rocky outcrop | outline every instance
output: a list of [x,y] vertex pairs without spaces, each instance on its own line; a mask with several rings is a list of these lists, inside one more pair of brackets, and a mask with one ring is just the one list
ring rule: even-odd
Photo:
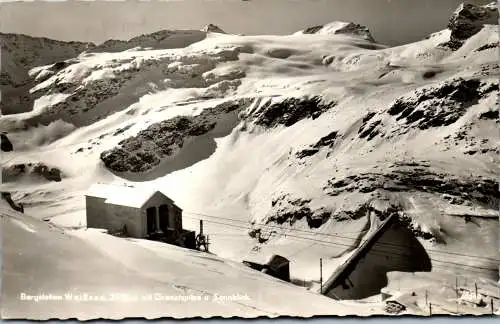
[[494,180],[482,177],[476,178],[470,177],[456,176],[449,174],[438,173],[430,169],[427,163],[396,163],[385,172],[376,173],[372,172],[361,173],[340,178],[331,178],[323,189],[327,195],[336,196],[347,193],[357,192],[362,193],[370,193],[380,190],[391,192],[422,192],[436,194],[456,204],[468,204],[472,203],[488,207],[496,206],[500,201],[500,193],[497,188],[497,184]]
[[335,102],[324,103],[321,97],[316,96],[311,98],[288,98],[280,102],[271,104],[267,106],[256,116],[248,116],[247,118],[253,120],[255,124],[269,128],[277,127],[279,124],[287,127],[291,126],[300,121],[307,118],[315,119],[335,106]]
[[331,218],[331,212],[325,208],[318,208],[314,209],[309,206],[311,199],[295,198],[288,194],[282,194],[271,201],[272,210],[266,220],[266,224],[274,223],[281,225],[287,222],[291,227],[296,222],[303,219],[305,220],[310,228],[319,228]]
[[448,81],[438,87],[430,87],[422,89],[416,92],[413,98],[398,98],[388,111],[391,116],[397,116],[396,120],[405,120],[406,124],[410,124],[422,130],[434,127],[446,126],[452,124],[465,114],[468,107],[477,104],[479,100],[487,95],[491,92],[500,90],[498,83],[489,85],[483,84],[479,79],[471,79],[467,80],[460,78]]
[[[421,88],[407,95],[397,98],[385,112],[371,112],[363,117],[362,124],[358,130],[358,138],[370,141],[375,138],[391,138],[408,133],[409,131],[417,129],[424,130],[441,127],[448,126],[456,122],[467,113],[468,108],[479,103],[479,101],[499,91],[499,83],[487,83],[475,78],[468,79],[460,78],[456,78]],[[495,112],[493,111],[480,116],[481,120],[496,116]],[[393,117],[387,121],[387,114]]]
[[481,6],[469,3],[461,4],[453,14],[449,21],[448,26],[452,33],[451,34],[452,39],[460,40],[464,40],[472,36],[481,30],[485,24],[498,25],[499,14],[496,2],[493,2],[487,5]]
[[4,182],[13,182],[20,178],[20,177],[28,175],[32,176],[49,181],[60,182],[62,179],[62,173],[60,169],[53,167],[48,166],[43,163],[28,163],[24,164],[16,164],[2,169],[2,177]]
[[106,167],[116,172],[145,172],[150,170],[159,165],[162,160],[167,157],[172,156],[183,147],[185,141],[191,138],[204,135],[215,129],[220,119],[227,115],[240,109],[242,105],[238,102],[227,102],[213,108],[204,110],[199,115],[193,116],[179,116],[154,124],[139,132],[136,136],[128,138],[119,142],[119,146],[107,151],[102,152],[100,156]]
[[296,33],[297,34],[308,34],[331,35],[346,35],[358,37],[371,42],[375,42],[375,41],[367,27],[362,25],[350,22],[344,22],[336,21],[327,24],[310,27]]
[[305,149],[302,150],[296,153],[296,157],[300,159],[310,156],[314,155],[320,151],[322,147],[327,147],[331,148],[335,144],[336,140],[339,136],[338,131],[334,131],[329,134],[321,138],[314,144]]
[[24,213],[24,208],[22,204],[18,204],[13,201],[15,200],[13,200],[10,192],[1,192],[1,196],[9,205],[12,209],[19,212]]
[[[448,28],[451,32],[449,42],[444,43],[440,45],[455,50],[456,50],[462,46],[463,42],[480,31],[485,24],[494,25],[498,25],[499,14],[496,2],[491,3],[483,6],[467,3],[461,4],[452,15],[448,23]],[[485,47],[480,50],[486,49]]]
[[379,134],[381,132],[376,128],[378,127],[382,125],[382,124],[381,120],[377,120],[371,123],[370,122],[371,120],[375,115],[374,111],[366,115],[362,120],[362,124],[358,130],[359,138],[363,139],[365,138],[369,141]]
[[212,24],[206,24],[202,29],[203,33],[204,32],[220,33],[225,34],[226,32],[216,25]]

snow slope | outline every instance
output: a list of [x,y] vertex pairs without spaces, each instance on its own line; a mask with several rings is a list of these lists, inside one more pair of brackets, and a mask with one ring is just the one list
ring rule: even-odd
[[[119,239],[97,231],[89,230],[65,231],[49,224],[9,210],[3,199],[0,205],[2,218],[3,242],[2,318],[44,319],[57,318],[76,318],[83,320],[97,318],[120,319],[126,317],[144,317],[148,319],[162,317],[182,318],[187,317],[235,316],[246,317],[291,315],[289,316],[311,316],[321,314],[330,314],[333,308],[339,314],[369,314],[369,309],[363,309],[352,303],[335,301],[273,278],[250,269],[241,264],[225,260],[213,255],[148,241]],[[40,295],[50,296],[63,300],[43,300]],[[34,301],[36,295],[40,300]]]
[[[285,36],[240,36],[209,32],[204,39],[181,48],[156,49],[134,48],[126,50],[81,54],[69,65],[52,74],[47,66],[30,70],[37,82],[30,92],[37,98],[34,111],[0,117],[0,128],[7,130],[15,150],[2,155],[4,167],[39,162],[59,169],[64,176],[61,182],[11,182],[1,185],[34,216],[68,228],[85,227],[84,193],[94,182],[133,182],[135,186],[161,189],[184,210],[184,226],[197,231],[198,219],[205,219],[205,230],[210,236],[214,254],[236,261],[249,258],[263,260],[275,252],[291,259],[291,277],[313,289],[318,281],[318,259],[323,257],[325,273],[332,273],[374,228],[373,219],[394,213],[423,245],[433,262],[433,273],[444,276],[445,270],[471,275],[499,281],[492,271],[498,268],[498,165],[498,25],[482,25],[481,29],[455,46],[442,45],[453,41],[451,29],[440,31],[421,41],[391,48],[349,34],[300,32]],[[452,261],[460,266],[448,267]]]

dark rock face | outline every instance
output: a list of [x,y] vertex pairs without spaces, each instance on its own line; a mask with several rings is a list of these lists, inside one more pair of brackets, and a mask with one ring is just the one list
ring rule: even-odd
[[55,168],[50,168],[47,166],[43,164],[36,164],[33,169],[34,173],[43,177],[47,180],[51,181],[60,182],[61,180],[61,172],[59,169]]
[[296,153],[296,157],[300,159],[306,157],[311,156],[319,152],[321,148],[326,147],[332,147],[336,140],[338,136],[338,131],[334,131],[329,134],[323,137],[316,143],[308,148],[307,148]]
[[477,52],[483,51],[488,49],[497,48],[498,48],[498,42],[496,43],[492,43],[486,44],[480,47],[475,50]]
[[[358,208],[354,210],[343,210],[332,215],[332,218],[339,222],[342,221],[352,220],[356,220],[364,217],[368,215],[368,212],[372,211],[376,211],[367,203],[362,205]],[[382,219],[384,218],[383,214],[381,218]]]
[[173,155],[178,149],[182,148],[186,139],[203,135],[211,131],[216,127],[218,118],[241,108],[239,103],[228,102],[211,109],[206,109],[200,114],[196,116],[177,116],[171,119],[156,123],[141,131],[136,136],[125,139],[119,143],[120,146],[107,151],[102,152],[100,158],[109,169],[118,172],[144,172],[149,170],[160,163],[163,158]]
[[42,163],[28,163],[26,164],[18,164],[10,166],[6,168],[2,169],[2,177],[5,182],[15,181],[18,177],[29,174],[37,176],[49,181],[59,182],[62,181],[62,173],[60,169],[54,167],[50,167]]
[[[494,2],[488,5],[480,6],[472,4],[462,4],[454,13],[450,19],[447,27],[451,30],[450,40],[448,42],[438,45],[440,46],[456,50],[462,46],[464,41],[477,33],[483,28],[485,24],[494,25],[498,24],[499,15],[496,2]],[[483,50],[489,48],[487,47],[480,49]]]
[[113,136],[116,136],[126,131],[131,128],[134,124],[132,124],[134,123],[130,124],[124,127],[117,129],[113,134]]
[[297,221],[305,218],[310,228],[319,228],[331,218],[331,212],[323,208],[313,210],[309,207],[310,199],[294,198],[287,194],[283,194],[272,200],[273,211],[271,216],[267,219],[266,224],[271,223],[276,223],[281,225],[287,222],[292,225]]
[[405,120],[405,124],[424,130],[433,127],[447,126],[452,124],[465,114],[468,107],[478,103],[481,98],[493,91],[498,91],[498,84],[484,88],[480,80],[476,79],[465,80],[460,78],[446,82],[438,87],[429,87],[416,92],[414,98],[406,98],[402,97],[397,99],[387,112],[392,116],[396,116],[396,120]]
[[467,201],[476,203],[485,206],[492,206],[497,205],[500,201],[500,193],[496,181],[484,178],[468,178],[457,177],[447,174],[441,174],[433,172],[424,164],[414,163],[416,164],[395,164],[393,169],[385,173],[363,173],[346,177],[342,179],[330,179],[324,189],[325,193],[332,196],[336,196],[341,194],[354,192],[369,193],[379,190],[398,192],[408,192],[415,191],[445,195],[457,198],[454,201],[458,203]]
[[[371,42],[375,42],[375,41],[368,28],[362,25],[350,22],[348,23],[344,23],[344,26],[341,27],[333,32],[333,34],[344,35],[342,34],[349,35],[360,36],[365,39]],[[316,26],[310,27],[302,31],[303,34],[315,34],[325,27],[328,28],[328,25],[320,25]]]
[[4,200],[8,201],[7,202],[13,210],[23,213],[24,213],[24,208],[22,204],[16,204],[13,200],[10,192],[1,192],[1,196]]
[[255,124],[271,128],[279,125],[283,125],[287,127],[291,126],[305,118],[310,118],[315,119],[325,112],[334,107],[337,103],[333,102],[324,104],[321,97],[316,96],[310,99],[306,98],[289,98],[281,102],[273,104],[265,108],[263,112],[255,118]]
[[202,30],[202,31],[207,32],[221,33],[226,34],[226,32],[222,29],[216,25],[212,24],[207,24]]
[[[467,155],[484,154],[498,154],[498,146],[487,138],[480,138],[473,134],[471,134],[471,130],[474,126],[474,122],[468,122],[461,127],[455,134],[445,136],[441,141],[444,145],[444,150],[449,150],[453,147],[460,146],[466,149],[462,152]],[[488,111],[479,115],[479,120],[495,120],[495,123],[500,123],[498,119],[498,111]]]
[[306,28],[303,32],[305,34],[314,34],[316,33],[323,28],[323,25],[317,25],[319,26],[314,26]]
[[369,141],[379,134],[380,132],[377,128],[377,126],[381,125],[382,122],[379,120],[377,120],[371,123],[368,122],[374,117],[375,113],[371,112],[363,119],[363,123],[358,131],[359,137],[360,138],[365,138]]
[[[43,89],[39,91],[49,94],[58,93],[72,93],[68,99],[47,108],[43,116],[37,116],[32,119],[37,123],[47,124],[54,120],[59,118],[64,119],[73,120],[73,116],[79,115],[87,112],[93,109],[100,103],[117,95],[123,84],[131,79],[130,71],[125,71],[120,77],[115,79],[95,80],[86,87],[79,87],[78,84],[56,83],[48,89]],[[103,110],[102,117],[109,115],[111,113]],[[34,95],[40,95],[35,92]],[[30,123],[31,119],[26,121]]]
[[463,4],[458,8],[449,20],[448,27],[452,32],[452,38],[463,40],[472,36],[481,30],[485,24],[498,24],[499,14],[495,3],[484,6],[480,6],[472,4]]
[[463,44],[463,41],[458,40],[454,39],[452,39],[444,43],[439,44],[438,47],[441,47],[449,49],[453,51],[455,51],[459,49]]
[[312,210],[307,206],[311,200],[309,199],[300,199],[302,198],[295,199],[291,198],[289,194],[284,194],[272,200],[272,205],[277,211],[270,217],[269,217],[267,222],[274,222],[280,225],[288,221],[292,226],[297,220],[301,220],[305,217],[311,217],[313,214]]
[[358,132],[358,137],[361,139],[365,139],[369,141],[376,137],[378,134],[382,137],[384,136],[382,130],[383,125],[381,120],[376,120],[372,121],[376,114],[375,112],[369,112],[362,120],[362,124],[359,129]]
[[482,113],[479,117],[480,119],[485,120],[498,120],[499,116],[499,111],[497,110],[489,110],[489,111]]
[[7,152],[13,151],[13,146],[6,134],[0,134],[1,143],[0,146],[2,147],[0,147],[2,151]]
[[338,30],[335,34],[347,34],[361,36],[368,40],[372,42],[376,42],[375,41],[368,28],[359,24],[351,23],[349,23],[344,27]]

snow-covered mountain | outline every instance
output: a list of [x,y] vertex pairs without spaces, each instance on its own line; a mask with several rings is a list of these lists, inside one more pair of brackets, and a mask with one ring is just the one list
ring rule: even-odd
[[[432,261],[434,278],[461,276],[498,281],[498,130],[499,65],[498,60],[498,26],[491,6],[462,6],[454,13],[448,28],[418,42],[391,48],[375,42],[365,27],[338,22],[284,36],[242,36],[213,32],[165,32],[140,36],[127,42],[111,41],[88,49],[61,63],[46,61],[29,70],[34,110],[0,117],[0,127],[5,131],[15,150],[2,154],[4,181],[0,190],[11,192],[14,200],[23,203],[27,214],[67,228],[85,228],[84,193],[93,182],[132,182],[135,186],[160,188],[184,210],[184,226],[197,231],[198,219],[204,218],[214,254],[234,260],[266,258],[270,254],[280,254],[290,259],[292,278],[313,283],[318,280],[318,258],[325,259],[325,273],[332,273],[380,220],[394,214],[423,245]],[[412,275],[400,274],[398,283],[416,281]],[[60,182],[47,176],[48,169],[59,175]],[[464,16],[475,28],[464,27]],[[35,166],[44,168],[45,172],[36,172]]]
[[2,67],[0,77],[0,84],[2,88],[2,101],[0,105],[3,114],[29,111],[33,104],[33,98],[28,91],[35,85],[29,75],[29,69],[50,64],[45,71],[44,77],[52,74],[72,64],[77,56],[83,52],[90,51],[94,53],[111,52],[119,52],[134,49],[162,49],[181,48],[204,39],[208,32],[224,32],[215,25],[208,25],[208,30],[164,30],[131,38],[130,40],[110,40],[98,45],[86,42],[67,42],[35,37],[24,35],[0,33],[0,40],[2,52]]
[[470,4],[461,4],[453,14],[449,21],[448,27],[452,32],[452,37],[459,39],[467,39],[482,29],[483,25],[487,24],[494,25],[498,24],[499,16],[497,2],[494,1],[489,4],[484,6],[477,6]]
[[29,111],[33,104],[33,98],[29,95],[29,91],[35,84],[28,74],[28,71],[33,67],[57,63],[75,57],[83,51],[92,48],[94,45],[90,43],[78,42],[66,42],[53,40],[45,38],[37,38],[24,35],[0,33],[1,55],[1,62],[0,85],[2,89],[2,99],[0,103],[0,109],[2,114]]
[[312,27],[296,32],[295,34],[307,34],[330,35],[348,35],[361,38],[373,42],[375,42],[368,28],[364,26],[350,22],[335,21],[324,25],[320,25]]

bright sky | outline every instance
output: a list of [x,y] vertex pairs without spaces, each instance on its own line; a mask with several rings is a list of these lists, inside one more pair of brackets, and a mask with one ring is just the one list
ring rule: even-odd
[[[208,23],[212,23],[231,33],[258,34],[288,34],[310,26],[327,23],[336,20],[355,22],[367,26],[378,42],[388,44],[406,43],[420,39],[431,33],[445,28],[449,17],[454,10],[462,1],[458,0],[249,0],[210,0],[140,1],[136,0],[120,1],[86,1],[46,2],[38,1],[6,3],[0,0],[0,31],[26,34],[64,40],[90,41],[99,43],[111,38],[118,39],[128,39],[134,36],[164,29],[199,29]],[[468,0],[473,3],[488,3],[492,0]]]

